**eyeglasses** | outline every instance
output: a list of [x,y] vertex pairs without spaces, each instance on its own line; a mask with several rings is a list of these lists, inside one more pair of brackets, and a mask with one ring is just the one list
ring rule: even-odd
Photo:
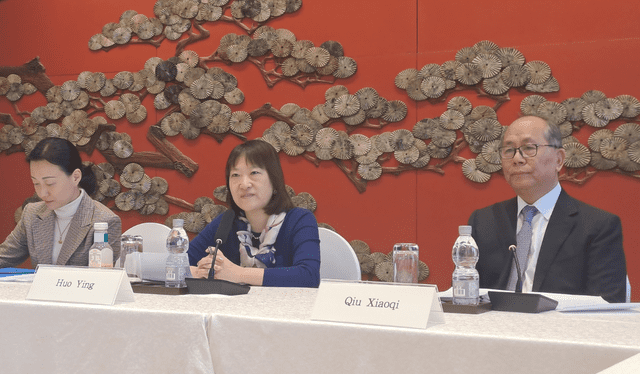
[[515,157],[517,150],[523,158],[528,158],[537,156],[538,147],[548,147],[559,148],[558,146],[547,144],[543,145],[531,144],[526,144],[516,148],[512,147],[500,147],[499,149],[501,158],[507,159],[511,159]]

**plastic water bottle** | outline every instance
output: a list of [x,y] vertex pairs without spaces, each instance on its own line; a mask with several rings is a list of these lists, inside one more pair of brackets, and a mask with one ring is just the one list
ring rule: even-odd
[[113,250],[109,244],[108,239],[108,223],[104,222],[96,222],[94,225],[94,242],[89,251],[89,267],[113,267]]
[[173,228],[169,234],[166,241],[167,251],[169,252],[166,263],[165,283],[165,287],[182,288],[186,287],[185,277],[189,273],[189,267],[188,258],[186,254],[189,246],[189,239],[183,227],[184,222],[183,219],[173,219]]
[[471,234],[472,230],[472,226],[459,226],[459,235],[453,247],[452,254],[452,259],[456,266],[452,276],[453,304],[462,305],[478,305],[479,301],[479,275],[475,267],[479,257],[479,253],[477,245]]

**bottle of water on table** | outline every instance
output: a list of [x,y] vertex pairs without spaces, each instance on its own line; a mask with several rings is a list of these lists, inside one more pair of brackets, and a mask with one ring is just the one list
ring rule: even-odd
[[94,242],[89,251],[89,260],[88,267],[113,267],[113,250],[108,241],[108,222],[94,222]]
[[183,219],[173,219],[173,228],[167,238],[166,243],[168,254],[166,265],[165,287],[182,288],[186,287],[185,277],[189,272],[189,267],[188,258],[186,254],[189,246],[189,239],[183,227],[184,222]]
[[479,301],[479,274],[475,267],[479,257],[479,253],[477,245],[471,234],[472,230],[472,226],[459,226],[459,235],[453,247],[452,254],[452,259],[456,266],[452,276],[453,304],[462,305],[478,305]]

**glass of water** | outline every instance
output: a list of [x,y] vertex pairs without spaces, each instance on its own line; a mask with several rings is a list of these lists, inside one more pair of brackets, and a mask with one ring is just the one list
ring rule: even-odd
[[417,244],[413,243],[396,243],[393,248],[393,263],[394,275],[393,280],[397,283],[418,283],[419,257],[419,249]]
[[133,277],[138,277],[139,273],[138,270],[137,257],[131,255],[137,252],[141,252],[142,244],[142,237],[138,236],[126,235],[121,235],[121,244],[120,261],[121,267],[125,269],[128,276]]

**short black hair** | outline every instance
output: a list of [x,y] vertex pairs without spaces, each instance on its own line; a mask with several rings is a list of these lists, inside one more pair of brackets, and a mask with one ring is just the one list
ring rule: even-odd
[[233,210],[238,214],[242,212],[233,199],[229,184],[230,172],[240,158],[243,156],[248,164],[262,168],[266,170],[274,191],[272,197],[264,209],[266,214],[271,215],[289,211],[294,205],[291,198],[287,192],[283,174],[278,154],[272,145],[262,140],[256,139],[248,141],[237,146],[231,151],[226,164],[225,172],[227,191],[227,198]]

